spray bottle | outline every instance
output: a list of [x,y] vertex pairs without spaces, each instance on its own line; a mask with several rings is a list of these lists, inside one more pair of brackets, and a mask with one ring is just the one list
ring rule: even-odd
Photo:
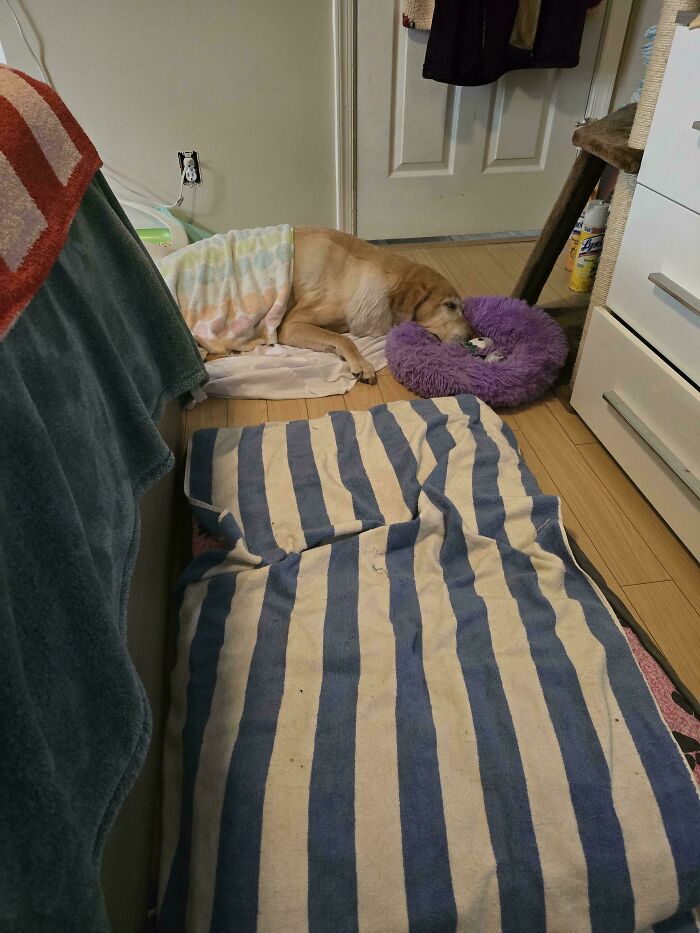
[[586,210],[580,238],[577,256],[570,282],[570,289],[575,292],[587,292],[592,289],[602,249],[603,242],[610,206],[608,202],[596,200],[591,202]]
[[569,272],[573,271],[579,247],[580,237],[585,215],[586,208],[585,206],[577,221],[568,243],[568,248],[565,261],[565,269]]

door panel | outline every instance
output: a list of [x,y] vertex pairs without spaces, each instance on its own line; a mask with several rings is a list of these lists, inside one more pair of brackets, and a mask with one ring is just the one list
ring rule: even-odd
[[484,172],[542,170],[549,145],[556,107],[559,72],[555,70],[538,70],[527,72],[511,72],[499,80],[492,95],[493,101],[489,121],[487,139],[487,151],[484,167]]
[[400,0],[358,0],[357,105],[357,183],[358,235],[374,239],[486,233],[538,229],[542,224],[575,158],[570,136],[585,113],[604,15],[605,3],[589,16],[583,40],[581,63],[577,69],[510,72],[493,85],[476,88],[456,88],[421,78],[428,34],[400,26]]
[[423,79],[421,73],[427,41],[427,32],[416,33],[415,41],[399,42],[392,76],[391,128],[391,174],[443,174],[452,170],[455,150],[455,133],[459,117],[457,108],[460,89]]

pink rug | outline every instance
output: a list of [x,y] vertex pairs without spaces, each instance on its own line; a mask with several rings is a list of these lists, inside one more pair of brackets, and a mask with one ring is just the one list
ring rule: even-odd
[[655,699],[665,721],[685,756],[697,783],[700,785],[700,720],[694,715],[693,710],[658,663],[646,650],[635,633],[630,628],[624,628],[624,632],[629,642],[638,664]]

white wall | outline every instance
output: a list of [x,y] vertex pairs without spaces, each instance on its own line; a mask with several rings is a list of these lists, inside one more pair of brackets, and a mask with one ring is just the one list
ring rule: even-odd
[[613,110],[630,102],[631,97],[642,79],[644,70],[641,48],[644,41],[644,34],[649,26],[657,24],[660,16],[663,0],[635,0],[632,11],[620,63],[620,67],[613,97]]
[[[178,149],[198,149],[206,186],[188,195],[182,213],[194,222],[214,231],[281,222],[335,225],[332,4],[327,0],[306,0],[302,3],[274,0],[28,0],[14,2],[30,39],[42,41],[48,70],[61,96],[94,142],[105,163],[140,189],[144,187],[164,202],[174,201],[179,188]],[[9,64],[41,77],[20,39],[5,4],[0,2],[0,36]]]

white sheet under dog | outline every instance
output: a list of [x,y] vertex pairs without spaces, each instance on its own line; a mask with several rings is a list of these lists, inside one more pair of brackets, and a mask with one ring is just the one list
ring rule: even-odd
[[[320,397],[346,393],[355,385],[357,378],[353,376],[347,363],[332,353],[279,345],[258,347],[251,351],[204,363],[210,378],[204,389],[207,396],[259,399],[283,399]],[[385,337],[353,337],[349,335],[363,356],[378,370],[386,366]]]

